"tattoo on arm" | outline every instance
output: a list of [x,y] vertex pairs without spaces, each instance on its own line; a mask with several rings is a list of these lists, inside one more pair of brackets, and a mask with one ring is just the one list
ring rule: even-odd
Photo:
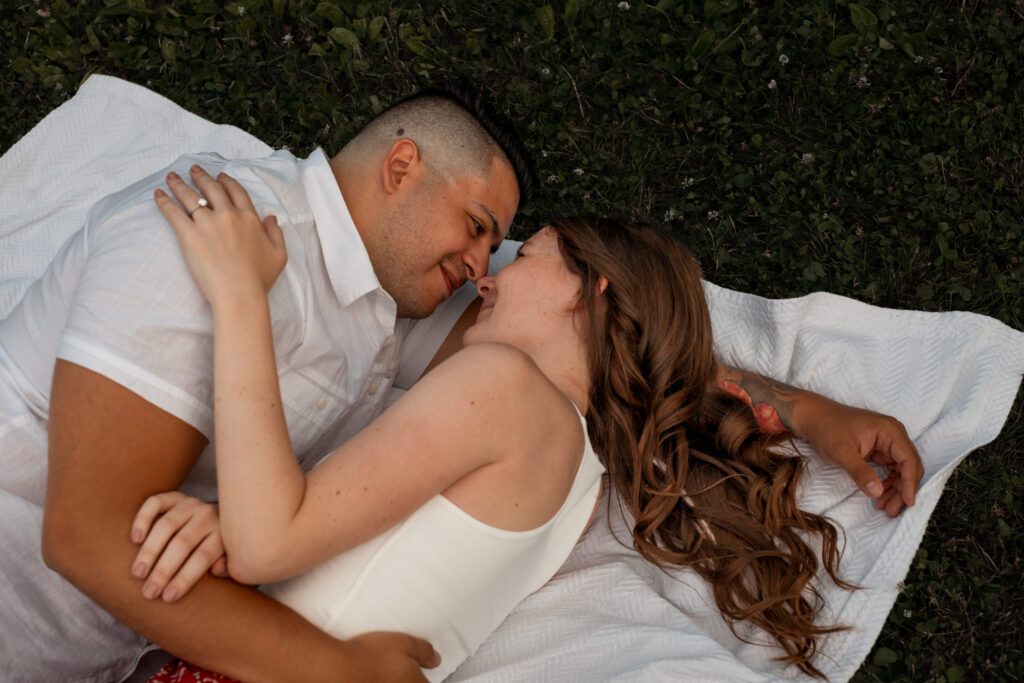
[[769,433],[792,430],[794,409],[800,390],[787,384],[753,373],[722,365],[722,371],[718,380],[719,387],[744,401],[751,406],[762,432]]

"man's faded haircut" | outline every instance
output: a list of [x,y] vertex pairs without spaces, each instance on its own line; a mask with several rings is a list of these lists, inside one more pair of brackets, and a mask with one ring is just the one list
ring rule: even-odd
[[359,156],[371,156],[391,147],[398,139],[408,138],[415,142],[422,160],[448,180],[469,173],[486,178],[496,156],[507,162],[514,171],[519,188],[521,207],[531,201],[537,182],[531,158],[509,121],[495,112],[482,96],[460,87],[426,89],[404,98],[372,119],[346,146],[346,150]]

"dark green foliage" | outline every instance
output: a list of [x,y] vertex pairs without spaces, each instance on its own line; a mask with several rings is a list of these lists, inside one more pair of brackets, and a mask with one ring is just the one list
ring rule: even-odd
[[[581,212],[622,215],[665,225],[694,247],[711,281],[775,298],[828,290],[880,305],[929,310],[968,309],[1024,328],[1024,98],[1020,84],[1024,15],[1021,2],[946,2],[691,0],[619,3],[603,0],[398,2],[245,0],[239,2],[127,0],[95,2],[7,0],[0,11],[0,88],[5,114],[0,126],[0,148],[7,148],[96,71],[143,83],[206,118],[243,127],[271,144],[304,154],[319,144],[331,154],[376,111],[419,86],[455,78],[468,79],[515,119],[537,158],[541,189],[537,203],[519,213],[519,226],[531,230],[552,215]],[[1010,680],[1024,677],[1024,561],[1021,554],[1024,425],[1020,398],[1001,439],[973,455],[949,483],[893,614],[857,680]]]

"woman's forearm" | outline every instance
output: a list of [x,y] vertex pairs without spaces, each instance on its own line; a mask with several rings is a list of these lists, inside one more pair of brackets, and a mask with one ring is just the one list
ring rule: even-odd
[[215,443],[222,534],[232,575],[244,582],[251,568],[260,568],[272,561],[268,554],[278,552],[285,537],[284,531],[303,498],[305,478],[297,463],[288,433],[282,403],[273,346],[269,309],[266,294],[255,288],[214,303]]

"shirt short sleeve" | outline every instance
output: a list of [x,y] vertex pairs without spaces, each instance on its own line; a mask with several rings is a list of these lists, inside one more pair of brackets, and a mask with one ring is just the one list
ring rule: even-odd
[[144,198],[86,225],[87,254],[73,297],[57,356],[106,376],[194,427],[212,439],[213,345],[212,312],[189,273],[172,228],[157,210],[150,188],[137,188],[136,196]]

